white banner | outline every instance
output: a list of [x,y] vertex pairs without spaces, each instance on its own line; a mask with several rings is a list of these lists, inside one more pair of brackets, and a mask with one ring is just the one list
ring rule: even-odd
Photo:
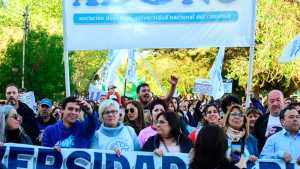
[[64,14],[64,41],[66,50],[81,50],[112,49],[149,48],[184,48],[225,46],[228,47],[243,47],[251,45],[251,34],[252,24],[255,19],[255,0],[63,0]]
[[[212,93],[212,81],[209,79],[196,79],[194,85],[193,89],[193,93],[197,93],[204,94],[209,96],[213,96]],[[224,93],[232,93],[232,81],[230,80],[223,80],[224,89]]]
[[34,92],[30,91],[25,93],[24,93],[20,95],[18,99],[22,102],[24,103],[30,108],[37,114],[37,104],[36,104]]
[[[37,169],[134,169],[188,169],[188,162],[189,164],[188,154],[178,153],[166,153],[163,157],[159,157],[150,152],[123,152],[119,158],[113,151],[109,151],[90,149],[66,149],[62,148],[60,152],[57,151],[52,148],[19,144],[12,144],[10,143],[0,147],[0,163],[10,169],[24,168]],[[300,169],[300,166],[294,163],[286,163],[281,160],[264,159],[262,160],[258,160],[256,164],[252,169]]]
[[44,147],[16,144],[5,144],[5,146],[0,148],[0,160],[5,166],[9,166],[9,169],[25,168],[36,169],[134,169],[142,169],[146,168],[149,169],[187,169],[189,160],[188,159],[188,155],[180,153],[170,154],[166,153],[163,157],[154,156],[152,152],[123,152],[119,158],[113,151],[107,151],[91,149],[61,149],[61,152],[56,151],[52,148],[48,148]]

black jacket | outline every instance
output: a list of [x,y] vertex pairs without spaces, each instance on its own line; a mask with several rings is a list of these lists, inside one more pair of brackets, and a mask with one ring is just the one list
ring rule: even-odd
[[265,143],[267,138],[266,139],[265,135],[267,128],[269,117],[270,113],[266,113],[268,114],[264,114],[258,118],[255,124],[253,133],[257,140],[257,145],[259,153],[260,154]]
[[38,141],[37,139],[39,135],[39,130],[36,118],[34,113],[26,104],[19,101],[19,106],[17,110],[18,113],[21,117],[22,115],[22,120],[23,120],[21,125],[25,132],[30,138],[34,145],[38,145]]
[[5,131],[8,133],[6,133],[7,137],[5,142],[8,143],[14,143],[27,144],[32,145],[32,142],[29,136],[23,131],[22,130],[22,133],[20,129],[16,129],[16,130]]
[[[142,151],[154,152],[153,151],[155,150],[153,149],[159,148],[160,144],[160,139],[159,141],[158,135],[153,135],[155,136],[150,137],[144,145]],[[186,137],[182,135],[181,138],[180,142],[179,140],[180,152],[183,153],[189,153],[192,147],[192,142]]]

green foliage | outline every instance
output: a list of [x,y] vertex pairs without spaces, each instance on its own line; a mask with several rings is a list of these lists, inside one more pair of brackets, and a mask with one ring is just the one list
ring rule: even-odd
[[[58,99],[64,96],[64,69],[62,60],[63,54],[63,46],[62,39],[63,35],[62,22],[62,5],[61,0],[9,0],[8,6],[0,8],[0,90],[3,91],[6,84],[14,82],[20,85],[21,81],[21,67],[22,45],[23,29],[22,31],[23,19],[22,15],[26,5],[29,5],[30,13],[30,31],[27,43],[28,47],[26,56],[25,79],[25,87],[31,90],[34,90],[38,97],[48,97]],[[277,59],[282,51],[283,47],[300,31],[300,5],[299,0],[258,0],[255,58],[253,76],[254,91],[264,92],[272,88],[278,88],[290,93],[300,87],[300,58],[288,64],[278,64]],[[138,77],[145,78],[150,84],[155,94],[162,95],[169,85],[167,81],[171,74],[176,74],[180,78],[178,89],[181,94],[190,94],[195,78],[207,78],[209,70],[214,60],[217,51],[214,47],[213,49],[152,49],[146,58],[147,62],[139,59],[137,65],[138,69],[137,73]],[[89,82],[95,73],[101,66],[105,62],[107,51],[81,51],[70,53],[70,66],[71,84],[72,90],[76,89],[82,94],[86,92]],[[248,66],[248,48],[228,48],[226,51],[223,69],[223,77],[233,79],[235,92],[242,94],[246,86]],[[124,73],[126,68],[123,66],[119,72]],[[3,92],[0,92],[0,97],[3,97]],[[162,90],[158,81],[162,83]]]
[[[62,60],[63,47],[62,42],[62,37],[55,35],[49,35],[44,29],[39,29],[35,31],[30,31],[28,35],[27,45],[27,49],[25,63],[25,87],[29,90],[34,91],[37,98],[47,97],[57,99],[61,99],[64,95],[64,74]],[[22,41],[16,43],[12,42],[8,45],[3,62],[0,66],[0,75],[1,83],[0,85],[1,91],[5,91],[5,86],[9,83],[15,83],[19,86],[21,86],[22,66]]]

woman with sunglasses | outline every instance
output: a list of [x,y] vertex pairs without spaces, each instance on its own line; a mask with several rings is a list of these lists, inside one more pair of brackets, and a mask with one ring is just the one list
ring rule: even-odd
[[249,135],[249,127],[246,115],[244,114],[242,110],[243,110],[241,106],[237,105],[230,106],[224,120],[225,125],[224,129],[227,136],[228,144],[227,157],[229,158],[231,162],[235,163],[236,166],[242,169],[251,167],[257,159],[258,153],[257,146],[257,142],[255,138],[253,136]]
[[[219,113],[217,105],[213,103],[210,103],[206,105],[203,110],[203,117],[201,122],[198,123],[202,125],[198,125],[196,129],[191,132],[188,136],[189,139],[194,143],[195,143],[197,136],[198,133],[202,127],[203,124],[203,126],[210,125],[219,125],[220,123],[220,111]],[[200,118],[199,120],[201,120]]]
[[180,121],[177,115],[173,112],[165,112],[163,113],[159,113],[157,116],[156,124],[157,128],[157,134],[149,138],[143,147],[143,151],[145,151],[154,152],[156,155],[161,156],[165,153],[189,153],[192,147],[192,144],[190,140],[182,134],[180,126]]
[[9,105],[5,105],[0,107],[0,143],[15,143],[28,144],[32,144],[32,142],[30,138],[25,132],[21,126],[22,121],[22,117],[17,113],[15,108],[13,106]]
[[125,126],[119,119],[120,113],[120,105],[115,101],[110,99],[104,101],[100,104],[99,111],[99,118],[102,122],[100,127],[95,133],[92,139],[91,148],[96,149],[107,150],[111,150],[115,151],[117,155],[120,155],[122,151],[135,151],[140,150],[139,142],[136,134],[133,128],[129,126]]
[[126,106],[125,113],[124,121],[126,125],[133,127],[137,135],[139,134],[141,130],[145,127],[144,117],[143,108],[141,104],[139,102],[135,101],[129,101]]

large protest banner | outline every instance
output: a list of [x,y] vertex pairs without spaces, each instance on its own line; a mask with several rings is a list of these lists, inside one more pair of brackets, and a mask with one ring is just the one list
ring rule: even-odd
[[227,47],[241,47],[250,46],[253,38],[251,32],[254,14],[253,6],[255,6],[255,0],[171,0],[74,0],[63,0],[64,14],[64,41],[66,50],[81,50],[112,49],[153,48],[181,48],[226,46]]
[[[155,156],[150,152],[122,152],[122,154],[119,158],[113,151],[109,151],[90,149],[61,149],[61,153],[51,148],[19,144],[13,144],[9,143],[0,148],[0,161],[9,169],[25,168],[36,169],[134,169],[188,169],[189,158],[187,154],[177,153],[167,153],[162,157]],[[300,166],[294,163],[285,163],[281,160],[259,160],[256,165],[251,169],[300,169]]]
[[162,157],[154,156],[152,152],[122,152],[122,154],[119,158],[113,151],[108,151],[89,149],[61,149],[61,153],[51,148],[18,144],[5,144],[5,146],[0,148],[0,160],[10,169],[24,168],[37,169],[134,169],[187,169],[189,160],[188,159],[188,155],[179,153],[170,155],[171,154],[166,154]]

